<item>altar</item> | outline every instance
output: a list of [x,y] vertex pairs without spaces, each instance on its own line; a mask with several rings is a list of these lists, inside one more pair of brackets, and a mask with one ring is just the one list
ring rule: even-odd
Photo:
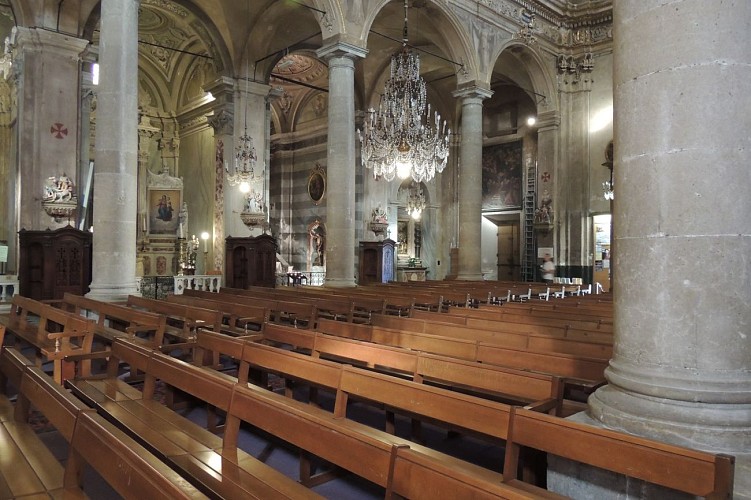
[[427,281],[427,267],[397,267],[397,281],[401,282],[416,281]]

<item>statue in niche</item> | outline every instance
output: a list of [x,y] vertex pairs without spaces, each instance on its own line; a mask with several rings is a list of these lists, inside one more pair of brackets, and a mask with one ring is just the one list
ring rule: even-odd
[[309,252],[311,264],[313,266],[325,266],[325,229],[322,225],[319,220],[315,220],[309,227]]
[[178,224],[179,222],[178,230],[179,232],[178,237],[184,237],[184,232],[188,227],[188,216],[189,218],[188,211],[187,202],[183,200],[183,202],[178,213]]

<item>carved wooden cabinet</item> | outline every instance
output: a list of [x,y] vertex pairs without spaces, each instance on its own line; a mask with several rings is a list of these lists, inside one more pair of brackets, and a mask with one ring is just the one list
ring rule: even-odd
[[257,237],[227,237],[225,244],[225,257],[226,283],[227,287],[244,289],[253,286],[275,287],[276,279],[275,273],[276,269],[276,242],[272,236],[264,234]]
[[359,284],[362,285],[370,283],[383,283],[395,280],[395,241],[388,239],[381,241],[362,241],[359,245]]
[[19,282],[20,294],[38,300],[61,299],[66,292],[81,295],[88,293],[92,274],[92,234],[87,231],[81,231],[69,226],[55,230],[30,231],[22,229],[19,233]]

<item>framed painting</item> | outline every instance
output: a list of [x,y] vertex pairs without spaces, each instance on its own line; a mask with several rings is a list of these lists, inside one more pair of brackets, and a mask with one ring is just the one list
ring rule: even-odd
[[148,198],[148,233],[155,235],[176,236],[179,222],[178,215],[182,202],[181,198],[182,192],[180,189],[149,189]]
[[307,188],[309,196],[315,205],[319,205],[324,197],[326,189],[326,181],[325,172],[320,164],[316,164],[309,177],[308,180]]
[[521,208],[523,195],[522,190],[523,182],[522,159],[523,155],[522,140],[485,147],[482,154],[482,210],[509,210]]

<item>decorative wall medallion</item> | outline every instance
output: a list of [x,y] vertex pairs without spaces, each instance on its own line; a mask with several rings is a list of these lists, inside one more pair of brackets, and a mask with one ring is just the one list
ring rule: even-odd
[[309,177],[307,188],[309,196],[315,205],[320,204],[325,194],[326,186],[326,178],[325,171],[319,163],[316,163]]
[[50,132],[54,138],[59,139],[64,139],[68,134],[68,129],[61,123],[55,123],[50,127]]

